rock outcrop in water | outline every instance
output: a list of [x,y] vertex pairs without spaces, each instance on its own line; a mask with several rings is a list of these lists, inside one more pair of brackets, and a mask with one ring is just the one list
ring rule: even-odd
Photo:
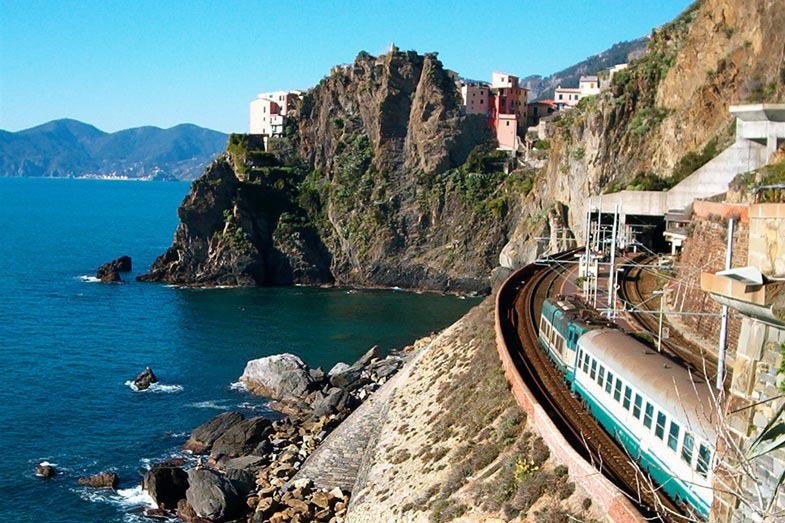
[[103,264],[97,269],[96,278],[103,283],[124,283],[120,276],[120,272],[128,272],[132,270],[132,259],[128,256],[122,256],[112,261]]
[[158,382],[158,380],[156,376],[150,367],[146,367],[144,371],[143,371],[133,380],[133,384],[137,390],[144,390],[148,389],[151,385]]

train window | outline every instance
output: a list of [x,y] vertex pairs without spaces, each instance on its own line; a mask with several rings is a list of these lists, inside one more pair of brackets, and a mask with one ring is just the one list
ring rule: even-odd
[[636,419],[640,419],[641,415],[642,402],[642,398],[641,395],[636,393],[633,408],[633,415]]
[[707,476],[711,454],[710,449],[703,444],[700,443],[696,469],[698,473],[705,477]]
[[694,439],[688,431],[685,435],[684,442],[682,448],[681,457],[687,464],[691,464],[693,455],[694,443]]
[[614,378],[613,374],[609,371],[608,371],[606,384],[605,385],[605,390],[607,394],[610,394],[612,389]]
[[678,444],[680,429],[679,425],[673,421],[671,421],[670,426],[668,437],[668,447],[675,451],[676,451]]
[[597,366],[597,362],[596,360],[592,360],[591,365],[590,378],[595,381],[596,377]]
[[588,373],[589,371],[589,362],[591,358],[587,355],[584,359],[583,365],[583,369],[584,373]]
[[621,400],[622,384],[621,380],[617,379],[615,384],[614,393],[613,397],[617,402]]
[[647,402],[646,404],[644,418],[643,422],[645,427],[650,429],[652,425],[653,411],[653,407],[651,403]]
[[623,407],[625,410],[629,410],[631,402],[632,392],[631,388],[627,385],[624,392],[624,396]]
[[604,384],[605,370],[604,366],[600,364],[599,369],[597,382],[601,389],[602,388]]
[[658,412],[656,425],[655,430],[655,436],[660,439],[664,440],[665,427],[666,421],[666,415],[662,412]]
[[582,367],[582,363],[585,353],[579,347],[578,352],[576,369],[578,369]]

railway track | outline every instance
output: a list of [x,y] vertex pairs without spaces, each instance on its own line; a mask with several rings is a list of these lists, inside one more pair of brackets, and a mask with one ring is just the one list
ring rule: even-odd
[[[538,311],[548,290],[561,273],[550,266],[534,264],[519,271],[519,279],[499,291],[508,294],[500,296],[499,304],[504,303],[507,308],[506,314],[501,313],[503,335],[513,361],[531,391],[572,446],[607,477],[635,503],[646,517],[674,522],[685,521],[686,516],[681,506],[677,505],[660,491],[650,488],[650,481],[633,462],[628,454],[598,423],[587,410],[578,397],[574,396],[566,385],[562,375],[540,347],[537,334]],[[563,255],[571,256],[572,252]]]
[[[708,353],[685,338],[675,329],[670,329],[669,338],[662,341],[662,347],[667,354],[673,357],[680,363],[706,379],[710,380],[717,373],[717,359],[716,354]],[[622,297],[627,303],[638,304],[638,309],[643,309],[643,314],[630,313],[638,325],[656,337],[659,333],[658,302],[656,307],[652,307],[646,300],[641,291],[639,285],[643,271],[643,266],[650,265],[656,258],[651,256],[640,260],[627,271],[621,289]]]

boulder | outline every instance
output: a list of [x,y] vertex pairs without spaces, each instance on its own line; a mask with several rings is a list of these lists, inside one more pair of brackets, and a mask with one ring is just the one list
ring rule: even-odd
[[158,380],[154,373],[150,368],[151,367],[147,367],[132,381],[137,390],[145,390],[149,388],[153,384],[158,382]]
[[298,357],[292,354],[285,353],[249,361],[246,366],[240,379],[248,388],[253,393],[277,400],[291,399],[298,399],[305,396],[313,381],[307,365]]
[[329,388],[328,394],[322,399],[315,401],[312,405],[314,416],[320,417],[324,416],[328,416],[335,413],[339,410],[339,405],[345,405],[349,394],[346,390],[338,387]]
[[230,428],[238,423],[242,422],[246,418],[239,412],[225,412],[209,420],[193,430],[189,439],[183,446],[183,450],[188,450],[195,454],[204,454],[210,451],[214,442]]
[[142,487],[153,499],[160,509],[175,510],[180,499],[185,499],[185,494],[188,487],[188,475],[182,468],[160,465],[156,465],[146,472],[143,478]]
[[370,349],[360,358],[351,366],[356,367],[363,367],[369,365],[373,360],[383,358],[383,351],[377,344]]
[[348,390],[350,392],[358,389],[364,385],[370,383],[366,370],[362,367],[353,366],[341,372],[331,375],[330,382],[333,386]]
[[119,273],[131,271],[132,265],[132,259],[128,256],[122,256],[112,261],[105,263],[98,268],[96,274],[96,278],[105,283],[122,283]]
[[213,443],[210,455],[213,459],[222,457],[232,458],[251,454],[260,443],[267,438],[268,435],[273,432],[271,420],[261,417],[256,417],[242,421],[231,426]]
[[256,478],[255,474],[247,470],[235,469],[228,469],[225,474],[225,478],[231,482],[240,496],[244,498],[256,488]]
[[335,375],[343,372],[350,369],[350,365],[344,362],[338,362],[332,367],[328,373],[328,379]]
[[224,470],[229,471],[234,469],[252,472],[256,472],[264,467],[268,463],[268,459],[264,457],[256,455],[249,455],[225,460],[221,465]]
[[402,364],[402,360],[391,357],[375,362],[368,367],[368,372],[378,380],[386,378],[396,373]]
[[118,478],[116,473],[112,472],[101,472],[101,473],[90,476],[81,477],[77,479],[77,484],[83,486],[87,486],[95,488],[107,488],[116,489],[118,482]]
[[36,466],[36,475],[43,478],[51,478],[55,477],[56,473],[56,469],[51,465],[46,463],[42,463]]
[[188,471],[189,488],[186,493],[186,498],[188,503],[198,517],[206,518],[212,520],[219,520],[232,518],[243,514],[247,509],[244,499],[237,491],[233,483],[218,472],[207,468],[194,468]]

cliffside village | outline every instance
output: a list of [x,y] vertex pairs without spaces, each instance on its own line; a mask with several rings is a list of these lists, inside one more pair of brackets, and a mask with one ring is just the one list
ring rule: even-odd
[[[455,71],[448,71],[462,95],[461,112],[466,115],[485,116],[495,131],[500,150],[520,151],[526,147],[525,138],[527,133],[536,133],[538,138],[545,138],[545,131],[541,123],[550,120],[560,112],[572,109],[582,98],[598,94],[609,85],[615,73],[627,67],[627,64],[618,64],[601,76],[595,75],[580,76],[578,88],[556,87],[553,99],[528,102],[529,90],[522,87],[518,76],[500,72],[493,72],[491,82],[463,79]],[[250,104],[250,134],[277,136],[282,135],[286,116],[293,105],[305,92],[298,90],[260,93]]]

